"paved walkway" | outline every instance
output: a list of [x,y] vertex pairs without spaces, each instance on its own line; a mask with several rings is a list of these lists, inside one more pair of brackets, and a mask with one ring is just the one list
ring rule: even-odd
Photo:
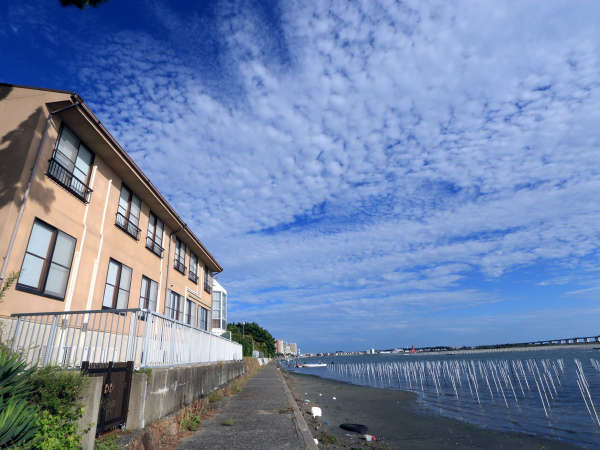
[[[315,448],[310,440],[309,433],[287,386],[273,361],[254,375],[239,393],[227,399],[212,418],[202,423],[201,428],[196,434],[185,439],[178,448],[182,450],[189,449],[294,449]],[[224,425],[228,419],[233,419],[233,425],[229,426]]]

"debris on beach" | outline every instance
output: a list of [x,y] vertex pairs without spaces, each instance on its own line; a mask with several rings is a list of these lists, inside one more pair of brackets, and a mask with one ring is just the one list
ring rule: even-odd
[[311,415],[314,417],[320,417],[322,416],[322,412],[321,408],[314,406],[312,407],[311,408]]
[[331,398],[334,400],[336,400],[336,397],[334,396]]
[[367,426],[362,424],[348,423],[344,423],[340,425],[340,429],[341,428],[348,431],[352,431],[360,434],[364,434],[368,431],[368,427]]

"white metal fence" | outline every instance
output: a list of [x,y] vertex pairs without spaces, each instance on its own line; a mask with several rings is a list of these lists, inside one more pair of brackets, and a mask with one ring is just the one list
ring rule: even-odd
[[135,368],[168,366],[208,362],[242,360],[242,345],[215,334],[191,326],[153,312],[139,309],[106,309],[101,310],[13,314],[10,335],[10,345],[12,350],[20,353],[30,365],[57,365],[67,367],[80,367],[82,361],[98,362],[121,361],[134,361]]

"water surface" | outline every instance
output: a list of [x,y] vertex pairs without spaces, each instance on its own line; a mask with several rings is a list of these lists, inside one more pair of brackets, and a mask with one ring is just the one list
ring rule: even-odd
[[328,367],[294,369],[293,362],[287,367],[291,370],[355,384],[383,388],[408,390],[419,394],[419,401],[425,407],[440,414],[494,429],[527,433],[565,441],[591,448],[600,448],[600,351],[591,349],[561,349],[556,350],[444,355],[415,355],[393,354],[302,358],[299,362],[326,362]]

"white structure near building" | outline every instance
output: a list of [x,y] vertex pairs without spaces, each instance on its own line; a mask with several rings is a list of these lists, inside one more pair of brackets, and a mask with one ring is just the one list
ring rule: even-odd
[[223,286],[215,279],[213,277],[212,302],[212,332],[218,334],[222,334],[226,332],[227,326],[227,292]]

